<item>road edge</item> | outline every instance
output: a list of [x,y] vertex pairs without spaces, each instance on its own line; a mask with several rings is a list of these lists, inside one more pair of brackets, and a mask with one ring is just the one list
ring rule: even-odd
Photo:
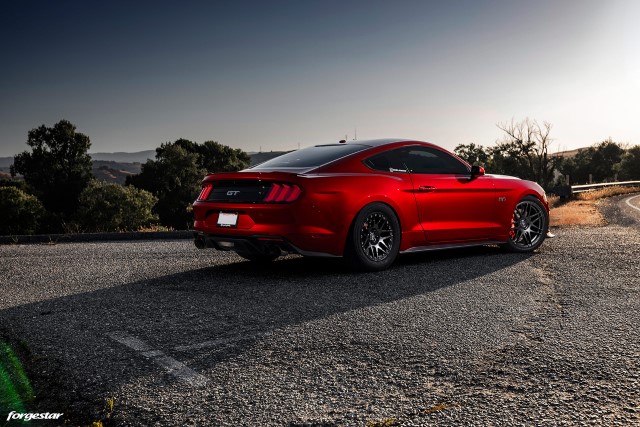
[[187,239],[193,238],[193,231],[186,230],[180,231],[141,232],[103,233],[56,234],[28,235],[0,236],[0,244],[25,244],[48,243],[64,243],[87,242],[120,241],[143,240],[164,240]]

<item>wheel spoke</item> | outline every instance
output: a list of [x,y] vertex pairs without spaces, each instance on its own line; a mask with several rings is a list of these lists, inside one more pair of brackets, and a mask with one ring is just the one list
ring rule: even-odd
[[515,246],[524,249],[530,248],[536,245],[540,240],[544,232],[544,221],[545,215],[542,207],[532,201],[524,200],[519,203],[514,210],[510,235],[510,239]]
[[364,254],[372,261],[382,261],[390,254],[393,246],[394,233],[389,220],[386,215],[380,212],[374,212],[367,217],[363,222],[360,232],[360,245]]

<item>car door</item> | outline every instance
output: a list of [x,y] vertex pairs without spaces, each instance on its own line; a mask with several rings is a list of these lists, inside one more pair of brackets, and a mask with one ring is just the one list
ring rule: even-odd
[[435,148],[422,146],[412,146],[399,149],[399,154],[411,177],[419,216],[428,243],[442,243],[472,241],[487,239],[496,234],[499,226],[496,220],[493,178],[484,175],[472,176],[467,166],[449,153]]

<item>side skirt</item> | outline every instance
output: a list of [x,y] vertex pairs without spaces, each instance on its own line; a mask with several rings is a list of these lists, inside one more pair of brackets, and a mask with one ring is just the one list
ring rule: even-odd
[[402,253],[412,253],[430,251],[471,247],[496,244],[502,244],[506,241],[486,240],[484,241],[466,242],[448,243],[436,244],[432,245],[424,246],[413,247],[406,250],[399,252]]

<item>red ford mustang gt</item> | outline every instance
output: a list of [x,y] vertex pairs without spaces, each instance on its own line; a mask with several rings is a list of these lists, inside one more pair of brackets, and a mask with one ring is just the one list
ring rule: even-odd
[[213,247],[219,250],[233,250],[246,259],[257,261],[271,261],[284,253],[295,253],[308,256],[345,257],[356,268],[373,271],[388,268],[400,253],[489,244],[497,244],[516,252],[532,251],[541,245],[548,231],[549,209],[544,190],[536,183],[509,176],[485,175],[482,168],[468,164],[440,147],[424,142],[405,140],[371,140],[313,146],[286,154],[239,172],[209,174],[204,179],[201,193],[193,205],[196,247]]

